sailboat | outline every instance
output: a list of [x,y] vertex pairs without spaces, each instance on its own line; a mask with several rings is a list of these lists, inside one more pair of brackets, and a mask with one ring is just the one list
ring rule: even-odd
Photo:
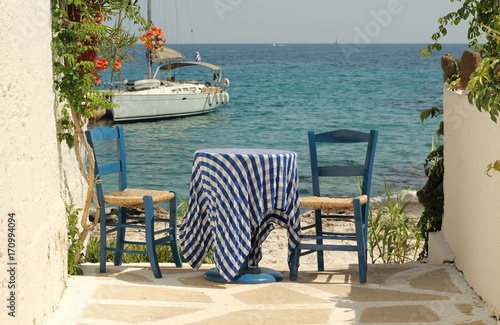
[[[148,78],[140,80],[123,80],[123,89],[115,91],[111,99],[118,106],[112,109],[113,121],[118,122],[143,121],[205,114],[214,111],[221,105],[229,103],[229,94],[227,90],[230,84],[229,79],[225,78],[221,68],[213,64],[201,61],[198,53],[195,61],[185,61],[185,55],[175,50],[164,46],[160,49],[155,51],[148,50],[147,56],[148,66]],[[176,80],[174,71],[188,67],[198,67],[210,70],[209,81]],[[148,0],[148,20],[151,21],[151,0]],[[153,76],[152,74],[153,63],[160,63]]]

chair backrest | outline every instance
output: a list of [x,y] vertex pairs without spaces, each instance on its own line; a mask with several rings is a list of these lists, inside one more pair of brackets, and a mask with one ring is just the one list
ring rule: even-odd
[[[85,133],[88,142],[93,151],[95,159],[95,177],[98,182],[96,184],[97,197],[101,200],[103,196],[102,176],[110,174],[117,173],[118,179],[118,190],[123,190],[127,188],[126,155],[124,133],[123,127],[118,125],[114,128],[104,126],[88,130]],[[103,157],[99,157],[99,150],[95,149],[102,142],[116,142],[116,156],[109,158],[108,156],[105,162]]]
[[[350,130],[337,130],[318,134],[313,131],[308,132],[311,165],[311,169],[313,192],[313,196],[321,196],[320,189],[320,177],[357,177],[361,178],[361,193],[370,197],[371,182],[374,158],[378,134],[378,130],[372,130],[368,133],[366,133]],[[341,157],[342,162],[333,164],[331,158],[318,157],[318,143],[325,143],[332,144],[330,152],[332,156]],[[355,144],[356,142],[362,145],[356,145],[356,150],[347,152],[344,145]],[[356,162],[354,156],[361,157]]]

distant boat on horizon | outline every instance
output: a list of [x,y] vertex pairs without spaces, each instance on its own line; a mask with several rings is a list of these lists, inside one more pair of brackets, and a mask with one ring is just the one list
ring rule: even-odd
[[286,46],[286,44],[278,44],[280,43],[276,44],[278,43],[273,43],[273,46]]

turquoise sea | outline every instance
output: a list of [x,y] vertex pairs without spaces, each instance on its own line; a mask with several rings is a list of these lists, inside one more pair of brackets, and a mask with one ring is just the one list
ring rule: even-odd
[[[203,60],[221,66],[226,77],[230,79],[230,103],[207,115],[157,121],[123,124],[127,141],[129,187],[144,187],[175,190],[182,199],[188,198],[193,153],[196,149],[215,147],[259,147],[292,150],[298,153],[299,161],[299,183],[301,194],[309,194],[311,189],[308,154],[307,131],[313,129],[319,132],[342,128],[363,130],[378,129],[379,134],[372,187],[373,196],[384,196],[384,178],[388,182],[390,189],[395,192],[410,190],[413,194],[425,184],[424,161],[431,148],[438,120],[419,121],[420,112],[433,106],[442,107],[442,85],[443,81],[440,59],[443,53],[450,53],[459,58],[467,45],[452,44],[444,45],[444,50],[424,59],[418,52],[426,44],[255,44],[191,45],[169,45],[185,54],[187,60],[193,60],[198,50]],[[123,78],[136,79],[146,77],[144,48],[139,44],[136,62],[125,63],[122,70]],[[113,124],[109,120],[98,123]]]

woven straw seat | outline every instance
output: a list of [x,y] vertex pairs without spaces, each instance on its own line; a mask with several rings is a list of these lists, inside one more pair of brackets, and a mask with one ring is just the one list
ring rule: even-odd
[[305,207],[309,207],[315,209],[322,209],[326,210],[337,209],[353,209],[353,198],[359,198],[362,206],[367,203],[368,199],[367,195],[362,195],[357,197],[320,197],[316,196],[300,197],[300,205]]
[[104,195],[104,201],[107,203],[131,208],[135,208],[142,207],[144,204],[143,197],[147,195],[151,196],[153,200],[153,204],[158,204],[172,200],[175,196],[174,192],[140,189],[134,189],[128,188],[124,190],[116,192],[111,192]]

